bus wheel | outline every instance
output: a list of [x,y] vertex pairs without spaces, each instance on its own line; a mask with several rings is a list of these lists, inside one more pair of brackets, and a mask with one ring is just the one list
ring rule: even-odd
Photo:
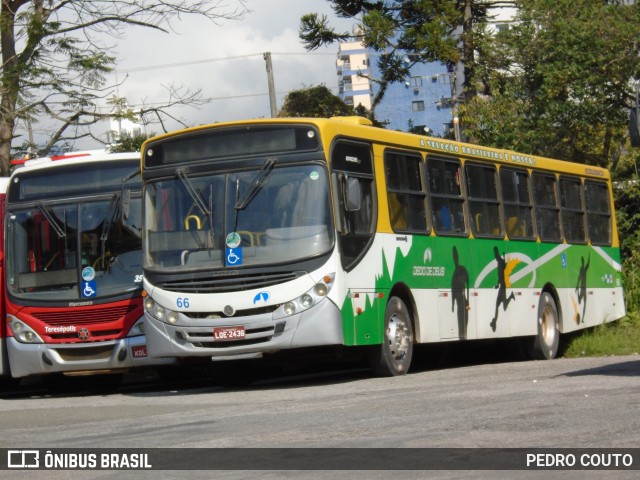
[[557,355],[560,337],[559,326],[559,317],[556,305],[553,296],[547,292],[543,292],[540,298],[537,317],[537,334],[534,338],[529,355],[531,358],[539,360],[552,359]]
[[372,348],[369,358],[370,365],[375,374],[382,376],[392,376],[403,375],[408,372],[412,358],[414,338],[411,316],[403,301],[397,297],[391,297],[387,305],[385,312],[383,343]]

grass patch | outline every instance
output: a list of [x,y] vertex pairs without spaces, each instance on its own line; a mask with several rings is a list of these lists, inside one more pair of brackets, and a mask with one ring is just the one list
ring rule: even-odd
[[573,335],[569,336],[564,354],[565,357],[581,357],[615,355],[625,355],[638,354],[640,351],[640,316],[637,312],[628,315],[618,321],[597,326],[591,329],[579,332]]

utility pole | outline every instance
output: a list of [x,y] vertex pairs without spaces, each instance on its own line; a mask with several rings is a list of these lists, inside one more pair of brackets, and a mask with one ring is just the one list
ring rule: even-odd
[[268,80],[269,95],[270,103],[271,117],[274,118],[277,116],[277,112],[274,83],[273,70],[270,52],[266,52],[262,55],[266,63],[266,67]]

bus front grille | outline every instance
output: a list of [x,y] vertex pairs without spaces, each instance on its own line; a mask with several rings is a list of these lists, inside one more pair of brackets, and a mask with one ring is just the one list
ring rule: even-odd
[[138,307],[139,305],[131,304],[126,306],[92,309],[82,309],[71,311],[65,310],[46,312],[33,312],[32,316],[51,326],[80,325],[93,325],[99,323],[103,323],[114,322],[120,320]]
[[277,285],[294,280],[306,274],[306,272],[297,271],[299,272],[282,272],[229,276],[217,276],[212,278],[202,279],[194,279],[164,282],[158,285],[160,288],[180,293],[219,293],[235,291],[244,291]]
[[180,340],[189,342],[193,347],[198,348],[218,349],[222,350],[234,347],[249,346],[269,342],[275,337],[281,335],[285,327],[285,322],[280,322],[275,325],[252,327],[246,329],[246,334],[245,338],[236,340],[215,340],[213,337],[213,329],[182,331],[176,332],[176,337]]

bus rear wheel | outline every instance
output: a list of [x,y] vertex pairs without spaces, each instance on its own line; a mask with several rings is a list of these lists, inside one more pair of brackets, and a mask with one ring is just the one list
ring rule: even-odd
[[537,333],[532,342],[529,338],[529,347],[527,352],[529,357],[537,360],[554,359],[558,352],[560,338],[559,323],[559,316],[556,304],[552,295],[547,292],[543,292],[539,300],[537,319]]
[[380,376],[395,376],[407,374],[411,363],[413,351],[414,337],[411,315],[403,301],[398,297],[391,297],[387,305],[385,313],[383,339],[382,344],[372,347],[369,357],[369,363],[374,373]]

